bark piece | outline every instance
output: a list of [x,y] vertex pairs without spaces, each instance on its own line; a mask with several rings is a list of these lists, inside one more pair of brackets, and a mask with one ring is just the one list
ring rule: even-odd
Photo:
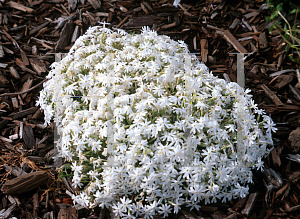
[[250,214],[253,208],[256,201],[256,200],[258,193],[251,193],[249,196],[248,200],[245,207],[242,211],[241,213],[247,216],[247,218]]
[[244,208],[245,205],[247,200],[247,197],[243,198],[241,198],[237,201],[232,209],[232,210],[237,211],[242,210],[240,209]]
[[296,71],[296,74],[298,82],[295,86],[295,88],[300,89],[300,71],[298,68]]
[[55,48],[57,51],[57,49],[61,50],[65,48],[70,42],[71,37],[73,33],[73,25],[74,27],[73,21],[68,21],[70,22],[66,23],[61,33],[60,39],[59,40]]
[[289,87],[294,95],[295,95],[296,99],[298,99],[300,102],[300,94],[293,86],[289,84]]
[[22,176],[27,174],[26,172],[17,166],[11,167],[6,164],[4,164],[4,166],[7,172],[10,172],[14,175],[18,177],[18,176]]
[[147,2],[143,2],[144,5],[152,12],[153,12],[153,10],[149,3]]
[[274,87],[278,90],[290,83],[293,79],[294,78],[293,75],[280,75],[277,79],[277,81],[279,81],[279,83],[277,83]]
[[22,60],[26,67],[27,66],[29,65],[29,61],[25,52],[21,49],[20,51]]
[[145,14],[148,14],[149,13],[146,7],[143,3],[141,3],[141,7]]
[[246,19],[257,16],[257,15],[261,13],[258,11],[254,11],[252,12],[251,12],[247,14],[243,15]]
[[280,148],[276,147],[278,148],[273,148],[271,152],[273,164],[280,167],[281,166],[281,162],[280,155],[283,148],[284,147],[278,147]]
[[248,52],[238,41],[229,31],[230,30],[225,30],[223,36],[227,42],[228,41],[238,52],[243,53],[248,53]]
[[58,29],[63,28],[66,23],[67,22],[74,19],[75,17],[76,19],[76,14],[72,14],[74,15],[71,15],[67,17],[59,17],[57,22],[58,22],[57,26],[54,28]]
[[161,29],[167,29],[173,27],[177,26],[176,25],[176,22],[172,22],[174,23],[168,24],[161,26]]
[[266,33],[265,32],[261,32],[263,33],[260,33],[259,38],[259,48],[262,49],[266,49],[268,46],[268,42],[266,37]]
[[218,207],[210,206],[201,206],[201,211],[208,212],[214,212],[218,210]]
[[288,158],[287,156],[288,159],[298,163],[300,163],[300,154],[294,154],[296,155],[292,154],[288,154]]
[[10,69],[9,70],[11,74],[14,78],[18,80],[19,78],[20,80],[20,77],[16,69],[12,66],[8,68]]
[[41,75],[41,73],[43,73],[47,71],[45,64],[39,60],[38,59],[30,58],[29,60],[32,67],[38,74],[40,77]]
[[288,212],[291,213],[297,211],[299,211],[300,209],[300,205],[295,205],[297,206],[294,206],[288,209]]
[[9,120],[5,119],[3,119],[0,123],[0,130],[4,127],[9,123]]
[[32,128],[30,125],[26,125],[23,130],[23,134],[22,135],[26,145],[28,149],[33,149],[31,148],[35,147],[35,142],[36,144]]
[[234,213],[230,215],[223,219],[237,219],[237,214],[235,211]]
[[263,172],[268,182],[270,182],[273,186],[274,184],[275,188],[280,188],[282,186],[283,182],[283,181],[280,175],[277,173],[271,168],[267,169],[265,169],[264,172]]
[[46,171],[37,171],[32,173],[31,173],[21,176],[18,177],[8,181],[2,186],[1,191],[5,194],[11,195],[14,194],[20,194],[36,188],[37,187],[45,183],[49,178],[48,172]]
[[33,198],[32,196],[33,206],[33,214],[36,218],[38,215],[39,202],[39,198],[38,193],[34,193]]
[[0,64],[0,68],[6,68],[8,65],[9,64],[1,63]]
[[[31,87],[33,82],[33,78],[31,77],[29,77],[27,81],[24,83],[20,92],[26,91],[27,90],[31,88],[29,87]],[[27,96],[27,93],[25,93],[21,95],[23,99]]]
[[187,9],[185,8],[180,4],[177,5],[183,10],[185,15],[192,17],[195,16],[193,14],[189,13]]
[[235,18],[235,19],[230,26],[229,29],[233,29],[232,30],[236,29],[236,27],[240,24],[241,20],[239,18]]
[[152,26],[154,24],[159,25],[160,23],[160,22],[157,17],[151,16],[152,17],[148,16],[144,16],[142,17],[134,17],[127,22],[124,26],[129,28],[131,27],[135,27],[139,28],[137,27],[148,26]]
[[74,43],[79,36],[80,34],[80,29],[78,25],[77,24],[71,38],[71,43]]
[[0,44],[0,58],[3,58],[5,56],[4,51],[2,46]]
[[127,20],[129,17],[130,16],[126,16],[116,27],[116,28],[120,28]]
[[109,15],[109,13],[105,12],[97,12],[96,11],[95,16],[102,17],[108,17]]
[[4,210],[0,211],[0,218],[9,218],[9,217],[15,208],[16,206],[16,204],[11,205],[7,210],[2,209]]
[[9,82],[6,77],[2,74],[1,73],[0,71],[0,85],[5,85],[9,84]]
[[11,1],[7,3],[10,5],[9,6],[18,10],[20,10],[27,13],[33,13],[34,11],[34,9],[27,7],[21,4],[16,2]]
[[276,192],[275,199],[276,199],[284,193],[289,186],[289,184],[285,184],[287,185],[284,185],[281,189]]
[[15,62],[22,70],[36,75],[37,73],[26,67],[25,65],[20,59],[16,58]]
[[297,70],[291,69],[286,69],[281,71],[275,72],[269,75],[270,77],[274,77],[285,73],[291,72],[295,72]]
[[36,107],[31,107],[33,108],[26,109],[19,112],[15,112],[8,115],[14,119],[14,120],[18,118],[23,117],[36,112],[38,108]]
[[202,39],[200,40],[201,50],[201,57],[203,62],[205,63],[207,62],[208,48],[208,41],[206,39]]
[[265,92],[268,97],[274,102],[276,106],[282,106],[283,104],[277,96],[265,85],[263,83],[261,86]]
[[49,21],[45,22],[39,25],[34,27],[29,31],[29,35],[31,35],[35,34],[39,31],[45,27],[49,24]]
[[300,127],[297,127],[296,129],[292,131],[289,135],[288,140],[290,144],[290,148],[293,153],[297,153],[299,151],[300,147]]
[[101,2],[97,0],[88,0],[88,1],[93,7],[93,8],[97,10],[98,8],[99,10],[101,6]]
[[75,10],[76,9],[77,1],[78,0],[68,0],[68,10],[70,11],[71,10]]
[[34,120],[39,118],[43,115],[42,114],[40,107],[34,114],[32,117],[33,120],[34,118]]
[[45,162],[43,158],[42,157],[34,156],[27,156],[28,159],[36,163],[40,164],[44,164]]

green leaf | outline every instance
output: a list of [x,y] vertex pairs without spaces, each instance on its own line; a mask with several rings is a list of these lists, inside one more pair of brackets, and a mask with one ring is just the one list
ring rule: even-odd
[[269,30],[269,34],[272,34],[272,30],[274,29],[274,25],[270,26]]
[[284,31],[286,32],[288,28],[287,29],[287,24],[285,24],[284,27]]
[[282,7],[283,3],[279,3],[281,4],[277,5],[276,9],[279,11],[283,10],[282,9]]
[[285,49],[287,51],[290,49],[291,45],[287,45]]
[[271,22],[271,19],[269,15],[267,18],[266,16],[266,22]]

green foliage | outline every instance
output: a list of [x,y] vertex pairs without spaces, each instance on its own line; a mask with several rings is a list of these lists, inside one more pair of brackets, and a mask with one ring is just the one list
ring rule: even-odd
[[[285,49],[288,54],[287,56],[294,62],[300,64],[300,40],[297,35],[298,32],[300,32],[300,28],[299,24],[296,23],[297,17],[300,10],[299,8],[293,8],[293,6],[291,0],[265,0],[268,5],[271,12],[270,16],[266,17],[266,21],[269,22],[273,22],[273,25],[270,27],[269,32],[271,34],[273,30],[277,30],[278,32],[284,40],[286,44],[286,48]],[[292,26],[289,22],[284,16],[283,17],[282,11],[287,8],[288,12],[288,14],[295,14],[294,24]],[[294,55],[294,51],[298,54],[298,58],[294,58],[293,55]],[[279,23],[279,18],[283,19],[283,25],[280,21]]]
[[67,163],[65,164],[60,168],[60,172],[59,176],[57,180],[62,179],[64,177],[66,177],[67,180],[70,180],[73,176],[73,174],[71,170],[71,164]]

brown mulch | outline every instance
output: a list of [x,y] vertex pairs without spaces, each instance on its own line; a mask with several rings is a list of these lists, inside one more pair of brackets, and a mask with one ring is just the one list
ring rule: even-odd
[[[250,195],[243,199],[202,206],[199,212],[182,209],[178,215],[173,215],[168,218],[194,219],[201,218],[300,218],[300,185],[298,181],[300,177],[300,158],[297,154],[300,148],[300,103],[300,77],[299,66],[287,58],[284,41],[276,31],[269,34],[270,23],[265,21],[268,11],[262,1],[258,0],[229,1],[221,0],[182,1],[177,9],[171,0],[122,1],[110,0],[81,0],[77,3],[72,0],[20,0],[16,1],[0,0],[0,165],[0,218],[89,218],[112,218],[109,209],[103,210],[96,208],[92,210],[74,208],[69,195],[76,192],[70,185],[70,180],[65,178],[58,180],[58,173],[51,157],[55,154],[53,124],[49,127],[43,127],[43,113],[34,105],[56,52],[67,52],[79,36],[83,34],[89,26],[97,25],[99,21],[110,23],[109,27],[122,28],[129,32],[140,33],[141,26],[149,26],[161,34],[167,35],[176,40],[184,40],[188,45],[191,52],[197,53],[197,57],[205,63],[215,75],[228,81],[236,81],[237,62],[235,52],[250,53],[245,60],[245,86],[251,89],[255,102],[272,117],[278,128],[277,133],[273,135],[275,147],[265,162],[266,167],[264,173],[254,172],[254,183],[250,188]],[[290,21],[296,17],[287,16]]]

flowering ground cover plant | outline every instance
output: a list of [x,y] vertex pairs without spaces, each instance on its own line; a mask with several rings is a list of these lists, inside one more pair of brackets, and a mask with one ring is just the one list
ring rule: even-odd
[[[129,34],[119,29],[113,31],[104,27],[93,27],[88,29],[87,33],[79,38],[63,60],[52,64],[52,68],[37,103],[44,111],[46,124],[49,124],[55,113],[61,113],[61,118],[55,116],[55,120],[61,120],[60,154],[65,160],[71,171],[73,186],[81,188],[81,193],[73,196],[74,202],[88,208],[112,206],[114,212],[124,218],[134,218],[140,216],[150,218],[157,212],[165,217],[172,213],[178,213],[182,205],[199,210],[200,205],[221,201],[225,202],[234,198],[245,197],[248,193],[248,184],[252,182],[252,168],[263,169],[262,159],[268,155],[273,144],[271,134],[275,130],[273,121],[261,110],[254,103],[248,90],[241,89],[236,83],[229,83],[212,75],[204,64],[200,63],[196,56],[189,53],[187,46],[183,41],[175,42],[167,36],[161,36],[147,28],[143,28],[140,35]],[[110,106],[113,110],[113,155],[114,159],[113,166],[107,165],[108,119]],[[242,90],[242,95],[237,99],[238,88]],[[185,68],[189,65],[190,71],[188,75]],[[112,96],[113,106],[109,104]],[[241,111],[244,118],[239,118]],[[236,130],[237,125],[242,131]],[[243,140],[237,139],[238,134]]]

